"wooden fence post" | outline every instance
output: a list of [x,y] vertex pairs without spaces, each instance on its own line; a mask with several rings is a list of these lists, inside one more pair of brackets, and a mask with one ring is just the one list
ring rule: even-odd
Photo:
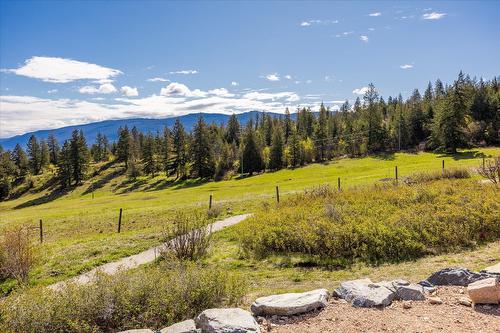
[[43,223],[41,218],[39,221],[40,240],[40,243],[43,243]]
[[121,227],[122,215],[122,208],[120,208],[119,216],[118,227],[118,233],[122,232],[121,231]]
[[279,188],[280,187],[276,186],[276,197],[278,204],[280,202],[279,193]]
[[212,194],[210,194],[209,201],[209,209],[213,208],[212,207]]
[[341,180],[339,176],[338,178],[338,189],[340,192],[341,188]]
[[396,183],[398,180],[398,168],[399,167],[395,166],[395,177]]
[[442,174],[444,177],[445,167],[445,162],[443,158],[442,163]]

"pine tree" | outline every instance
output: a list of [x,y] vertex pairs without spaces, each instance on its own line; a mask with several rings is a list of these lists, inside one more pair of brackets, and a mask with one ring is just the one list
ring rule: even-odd
[[11,157],[12,161],[13,161],[17,168],[17,176],[23,178],[28,174],[29,170],[29,162],[26,154],[20,144],[16,144],[16,145],[12,152]]
[[381,121],[380,116],[378,112],[378,94],[373,84],[371,82],[368,86],[368,89],[363,98],[366,106],[365,120],[367,124],[367,148],[369,152],[373,152],[381,148],[381,130]]
[[163,134],[163,138],[161,144],[161,158],[162,170],[166,173],[164,174],[168,176],[170,173],[171,168],[170,163],[172,145],[171,140],[171,136],[170,131],[166,125],[164,128]]
[[292,168],[294,168],[299,165],[301,160],[300,153],[300,139],[296,129],[295,126],[292,126],[290,135],[289,140],[290,160],[290,164]]
[[232,114],[229,119],[228,122],[227,129],[226,140],[229,144],[236,143],[236,145],[239,145],[240,137],[240,125],[238,119],[235,114]]
[[118,162],[124,162],[125,164],[125,168],[127,169],[128,168],[128,164],[130,153],[130,144],[131,138],[130,133],[127,126],[123,127],[118,128],[118,140],[116,148],[116,158]]
[[41,140],[40,144],[41,150],[41,168],[43,168],[47,167],[50,163],[50,154],[49,147],[46,141],[45,140]]
[[145,138],[143,144],[142,156],[143,168],[144,172],[154,178],[158,169],[157,152],[156,140],[150,132]]
[[292,126],[293,124],[291,118],[290,112],[288,106],[285,111],[284,128],[284,137],[286,145],[292,132]]
[[176,173],[176,179],[183,178],[186,174],[186,167],[188,160],[186,144],[186,134],[183,126],[179,118],[177,118],[174,124],[172,136],[173,136],[173,150],[174,154],[173,167]]
[[60,148],[56,138],[54,134],[52,132],[48,137],[47,142],[49,150],[50,158],[50,163],[54,165],[58,165],[58,158],[60,150]]
[[12,179],[14,175],[18,173],[17,167],[11,158],[11,154],[7,151],[3,151],[3,149],[0,149],[0,200],[4,200],[10,195]]
[[251,122],[249,122],[245,132],[243,154],[242,160],[243,166],[243,172],[251,175],[255,172],[259,172],[263,170],[264,166],[260,148],[257,143],[256,134]]
[[41,148],[36,137],[32,134],[28,141],[27,146],[27,150],[29,158],[29,163],[32,173],[36,175],[40,173],[41,169],[42,156],[41,152]]
[[270,152],[270,156],[269,167],[272,170],[278,170],[282,168],[283,164],[283,153],[284,149],[283,136],[282,131],[280,127],[274,127]]
[[213,176],[215,172],[215,164],[211,147],[211,144],[206,126],[202,116],[200,115],[196,124],[193,131],[193,140],[191,148],[191,152],[193,164],[193,171],[195,176],[202,178]]
[[80,185],[85,176],[89,163],[90,154],[87,147],[85,138],[82,131],[74,130],[70,141],[70,149],[71,153],[70,157],[72,170],[72,177],[75,182],[75,185]]
[[323,161],[326,156],[326,152],[328,144],[327,139],[328,139],[327,126],[327,111],[323,103],[321,103],[320,108],[319,116],[315,125],[314,130],[315,152],[315,156],[317,161]]
[[57,157],[58,163],[58,174],[59,182],[63,188],[67,188],[71,186],[73,172],[72,163],[71,144],[69,140],[65,140],[63,145],[60,150],[58,158]]

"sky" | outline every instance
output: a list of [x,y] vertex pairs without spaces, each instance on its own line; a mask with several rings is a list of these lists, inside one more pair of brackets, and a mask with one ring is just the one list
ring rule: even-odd
[[293,112],[299,107],[308,106],[316,110],[321,102],[335,110],[345,100],[352,102],[363,94],[368,84],[372,82],[382,96],[410,95],[414,88],[424,89],[429,81],[441,80],[452,83],[461,69],[470,75],[490,79],[500,73],[500,1],[410,2],[369,1],[355,2],[281,2],[139,1],[0,1],[0,137],[4,138],[39,129],[49,129],[110,119],[146,117],[159,118],[197,112],[229,114],[255,110],[283,113],[287,107]]

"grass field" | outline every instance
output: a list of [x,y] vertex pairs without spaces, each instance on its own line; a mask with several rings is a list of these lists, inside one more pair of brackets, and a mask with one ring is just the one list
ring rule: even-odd
[[[293,170],[286,170],[243,178],[237,177],[227,181],[215,182],[202,182],[193,180],[176,182],[161,176],[154,178],[141,178],[134,182],[129,181],[118,166],[112,166],[82,186],[60,197],[56,197],[47,190],[37,193],[30,193],[14,200],[0,203],[0,229],[20,224],[33,226],[33,237],[37,236],[38,219],[44,220],[44,243],[39,247],[40,261],[31,278],[31,283],[44,285],[68,278],[103,263],[144,250],[160,241],[165,224],[175,209],[189,210],[194,209],[206,210],[210,193],[214,198],[214,202],[222,207],[220,217],[252,211],[264,201],[275,200],[275,185],[279,186],[281,198],[304,188],[327,183],[336,186],[337,176],[341,178],[343,188],[373,183],[385,178],[394,177],[394,168],[397,164],[400,178],[415,172],[439,170],[444,159],[446,168],[461,167],[475,167],[480,164],[482,154],[489,156],[500,155],[500,148],[488,148],[462,152],[453,156],[428,153],[411,154],[401,153],[354,159],[341,159],[323,164],[315,164]],[[116,233],[119,208],[124,209],[122,233]]]

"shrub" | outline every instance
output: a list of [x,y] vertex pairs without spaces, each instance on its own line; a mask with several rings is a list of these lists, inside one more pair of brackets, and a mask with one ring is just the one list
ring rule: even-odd
[[0,239],[0,277],[17,279],[18,283],[23,284],[28,282],[29,273],[35,262],[35,255],[33,246],[29,236],[29,230],[25,228],[18,226],[4,232],[2,239]]
[[477,170],[480,175],[495,184],[499,184],[500,182],[500,155],[499,157],[495,157],[492,161],[490,160],[486,161],[484,165],[480,166]]
[[404,178],[403,181],[408,184],[423,183],[429,182],[441,179],[463,179],[470,178],[470,173],[467,169],[459,168],[450,168],[443,171],[427,172],[416,173]]
[[57,291],[42,287],[38,287],[13,294],[0,302],[0,332],[105,332],[147,327],[158,329],[195,316],[207,308],[237,305],[244,293],[244,285],[241,280],[216,268],[203,268],[194,264],[177,262],[166,266],[166,264],[134,272],[120,272],[112,276],[100,274],[89,285],[71,285]]
[[174,216],[168,225],[165,237],[164,248],[161,256],[168,257],[172,254],[178,259],[183,259],[196,260],[206,255],[210,244],[211,236],[211,228],[207,226],[208,222],[207,217],[197,211],[192,215],[179,211],[174,214]]
[[214,204],[211,208],[207,210],[207,217],[210,219],[219,217],[222,213],[223,209],[222,205],[218,204]]
[[349,263],[360,261],[372,264],[377,264],[417,258],[427,254],[441,253],[462,248],[471,247],[476,244],[500,239],[500,206],[496,187],[485,187],[473,181],[465,180],[448,179],[409,186],[376,186],[346,190],[341,192],[330,191],[326,188],[309,190],[282,202],[276,209],[259,211],[239,225],[237,232],[243,253],[260,258],[275,254],[288,255],[294,253],[305,254],[324,262],[329,261]]

